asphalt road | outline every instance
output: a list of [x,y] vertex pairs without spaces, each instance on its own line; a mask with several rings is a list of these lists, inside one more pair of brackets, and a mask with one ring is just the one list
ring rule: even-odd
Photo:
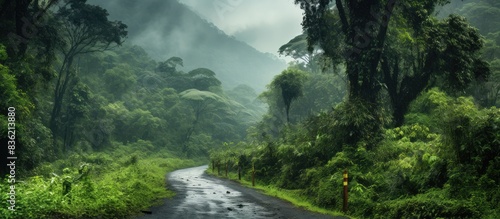
[[310,212],[296,207],[288,202],[262,194],[254,189],[243,187],[233,181],[215,178],[204,173],[208,166],[202,166],[174,171],[167,175],[167,182],[170,189],[176,192],[176,196],[171,199],[165,199],[163,205],[150,208],[150,214],[145,214],[137,218],[140,219],[206,219],[234,218],[241,219],[267,218],[279,219],[287,219],[316,218],[321,219],[342,218],[344,217],[334,217]]

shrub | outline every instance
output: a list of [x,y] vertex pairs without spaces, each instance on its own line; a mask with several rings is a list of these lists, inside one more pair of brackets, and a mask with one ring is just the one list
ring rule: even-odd
[[478,218],[481,216],[477,206],[470,202],[469,201],[444,199],[437,197],[426,197],[426,195],[420,195],[410,198],[387,201],[377,205],[374,209],[374,218],[381,218],[388,219],[392,218],[396,219],[403,218],[427,218],[431,219],[438,218]]

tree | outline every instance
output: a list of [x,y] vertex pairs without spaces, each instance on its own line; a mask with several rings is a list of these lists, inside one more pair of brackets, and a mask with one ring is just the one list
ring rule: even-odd
[[188,153],[188,144],[193,134],[203,118],[214,112],[218,108],[218,104],[223,103],[224,99],[218,95],[214,93],[207,91],[202,91],[195,89],[189,89],[184,91],[179,94],[182,99],[186,102],[192,107],[193,111],[194,118],[190,127],[186,131],[182,144],[183,152]]
[[298,99],[295,105],[294,116],[301,118],[306,118],[319,112],[325,110],[329,110],[336,104],[341,102],[345,95],[345,88],[346,80],[342,71],[342,66],[337,63],[332,63],[332,61],[321,54],[322,49],[317,46],[310,53],[308,49],[307,34],[304,33],[295,37],[286,44],[280,47],[279,53],[295,58],[296,62],[293,67],[300,69],[307,73],[308,80],[304,82],[303,89],[303,96],[307,98]]
[[106,10],[98,6],[90,5],[86,4],[86,0],[66,0],[64,5],[60,8],[56,15],[59,20],[63,42],[59,47],[63,59],[58,72],[54,95],[54,103],[50,120],[50,128],[54,134],[54,139],[58,135],[59,129],[61,112],[65,95],[77,73],[71,69],[76,56],[81,54],[104,51],[115,45],[121,45],[123,39],[127,34],[125,25],[119,21],[108,21],[108,14]]
[[[0,2],[0,43],[6,46],[6,50],[9,58],[5,63],[16,78],[18,87],[28,93],[39,93],[37,89],[46,84],[55,76],[52,65],[55,58],[55,49],[56,45],[59,40],[56,27],[52,21],[53,14],[50,8],[59,2],[59,0],[49,0],[45,1],[33,0],[6,0]],[[29,95],[32,100],[36,99],[36,95]]]
[[297,36],[292,39],[287,43],[281,46],[278,51],[280,55],[284,55],[289,56],[297,60],[301,60],[306,63],[309,63],[311,60],[312,52],[309,52],[308,49],[307,38],[307,34],[304,34],[304,33]]
[[111,69],[105,70],[103,77],[104,80],[108,86],[106,87],[108,92],[113,95],[115,99],[118,99],[133,87],[133,86],[137,81],[137,77],[132,73],[133,69],[130,65],[126,64],[119,64]]
[[181,58],[177,57],[174,56],[163,62],[160,62],[157,67],[157,71],[160,72],[165,73],[169,75],[172,75],[177,73],[177,69],[176,68],[178,65],[183,66],[183,61]]
[[[113,132],[115,139],[124,143],[129,142],[135,142],[139,140],[149,140],[153,139],[154,135],[158,129],[161,119],[153,115],[150,111],[143,109],[135,109],[131,110],[126,107],[122,102],[117,102],[115,103],[111,103],[104,107],[106,113],[106,117],[112,118],[114,125]],[[94,147],[98,148],[100,145],[95,144]]]
[[492,33],[500,31],[500,5],[498,1],[490,0],[488,1],[476,1],[466,4],[456,12],[468,18],[469,22],[479,29],[479,30],[483,35],[487,35],[488,33]]
[[[445,84],[451,90],[463,90],[474,78],[487,76],[487,64],[479,59],[478,52],[482,45],[478,32],[471,28],[464,20],[457,17],[451,17],[445,22],[437,24],[431,18],[435,7],[449,2],[445,0],[432,1],[428,0],[423,1],[411,0],[407,1],[389,0],[367,1],[351,1],[341,0],[329,1],[295,0],[305,12],[302,25],[308,34],[309,49],[318,44],[324,51],[324,55],[330,58],[335,62],[345,62],[349,89],[349,101],[360,99],[359,103],[366,104],[371,108],[378,108],[379,102],[377,98],[382,87],[387,87],[393,105],[396,124],[401,124],[409,103],[435,78],[434,82]],[[390,69],[394,69],[399,72],[395,74]]]
[[44,46],[49,50],[54,45],[50,45],[51,39],[44,38],[44,36],[47,32],[49,25],[42,25],[43,17],[49,12],[49,8],[57,4],[61,0],[50,0],[41,2],[38,0],[5,0],[1,2],[0,9],[1,28],[0,29],[0,40],[4,42],[8,42],[7,47],[7,51],[10,57],[16,59],[24,56],[28,48],[28,44],[33,41],[40,41],[45,42]]
[[[370,123],[377,123],[382,116],[378,100],[379,92],[381,88],[379,69],[378,68],[384,45],[386,41],[389,23],[396,8],[397,0],[361,0],[357,1],[345,0],[294,0],[305,11],[302,24],[304,32],[308,34],[308,43],[310,52],[316,46],[321,47],[324,56],[329,57],[334,65],[345,63],[348,84],[347,105],[363,109],[370,108],[370,111],[362,111],[370,114],[366,115],[351,115],[353,117],[374,118],[371,120],[361,120],[369,124],[346,124],[346,128],[369,127]],[[336,109],[339,110],[348,109],[348,107]],[[342,115],[350,112],[338,112]],[[350,119],[345,121],[354,121],[357,119]],[[369,130],[375,132],[380,132],[380,130]],[[372,126],[378,128],[381,126]]]
[[221,86],[221,82],[215,77],[215,73],[209,69],[205,68],[198,68],[188,72],[188,76],[191,78],[193,85],[192,85],[194,89],[203,90],[207,91],[211,89],[209,88],[215,87],[219,87]]
[[279,89],[281,91],[281,95],[285,108],[286,118],[288,123],[290,122],[289,115],[290,107],[292,102],[302,95],[303,89],[303,85],[305,78],[305,73],[297,69],[290,68],[285,70],[279,75],[275,77],[271,83],[271,87],[275,89]]
[[[380,60],[382,49],[386,39],[388,23],[393,13],[395,6],[395,1],[351,1],[335,0],[336,9],[335,13],[331,6],[332,1],[328,0],[313,1],[311,0],[296,0],[295,2],[305,11],[302,26],[308,34],[309,49],[318,44],[324,50],[324,54],[337,62],[345,61],[347,70],[346,72],[349,83],[349,100],[359,99],[358,98],[369,103],[376,103],[376,98],[380,87],[376,82],[378,64]],[[379,15],[375,19],[372,14]],[[340,26],[335,22],[340,21]],[[370,26],[366,25],[370,21]]]
[[310,48],[308,44],[307,34],[303,33],[291,39],[288,43],[281,46],[278,51],[281,55],[285,55],[295,59],[297,65],[301,66],[307,71],[313,73],[327,72],[333,68],[331,67],[337,67],[338,63],[334,63],[330,60],[324,57],[321,53],[321,47],[317,46]]
[[484,60],[489,62],[491,74],[485,81],[476,83],[469,89],[469,93],[473,95],[476,101],[481,104],[482,107],[500,106],[500,102],[498,102],[500,95],[500,2],[493,0],[485,0],[481,1],[474,1],[455,9],[455,13],[462,15],[468,19],[470,23],[479,29],[479,30],[485,37],[486,42],[483,51],[483,56]]
[[67,115],[64,120],[64,130],[62,131],[63,135],[63,143],[62,152],[66,152],[77,140],[78,136],[75,130],[81,130],[83,126],[81,123],[87,122],[86,118],[88,118],[91,107],[89,103],[92,98],[92,95],[88,87],[84,84],[76,80],[75,84],[72,88],[68,100]]
[[[400,27],[391,31],[390,43],[384,49],[382,56],[381,68],[384,76],[382,80],[386,87],[392,104],[394,124],[398,127],[402,125],[410,103],[425,89],[431,86],[438,86],[450,92],[464,91],[471,82],[477,78],[488,79],[489,72],[488,65],[480,59],[480,51],[483,44],[479,32],[468,24],[463,17],[453,15],[442,21],[429,20],[421,24],[419,34],[404,27]],[[399,24],[405,26],[409,24]]]

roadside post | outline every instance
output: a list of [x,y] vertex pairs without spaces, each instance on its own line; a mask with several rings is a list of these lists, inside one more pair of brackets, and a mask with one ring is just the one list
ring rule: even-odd
[[345,214],[348,210],[348,173],[346,168],[343,173],[343,206],[343,211]]
[[242,166],[238,165],[238,180],[241,180],[241,167]]
[[226,161],[225,175],[227,178],[228,176],[228,171],[229,161]]
[[255,166],[253,162],[252,167],[252,186],[255,186]]
[[220,175],[220,161],[217,161],[217,165],[218,175]]

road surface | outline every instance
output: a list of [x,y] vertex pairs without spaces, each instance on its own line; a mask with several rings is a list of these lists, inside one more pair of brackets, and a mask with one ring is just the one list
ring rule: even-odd
[[[140,219],[206,219],[234,218],[241,219],[275,218],[286,219],[296,219],[307,218],[330,219],[335,217],[310,212],[296,207],[285,201],[272,197],[264,195],[251,188],[243,187],[236,183],[229,180],[215,178],[204,173],[208,166],[202,166],[174,171],[167,175],[168,184],[170,189],[176,192],[176,196],[171,199],[165,199],[163,205],[154,207],[148,210],[150,214],[145,214],[137,218]],[[336,217],[340,219],[344,217]]]

